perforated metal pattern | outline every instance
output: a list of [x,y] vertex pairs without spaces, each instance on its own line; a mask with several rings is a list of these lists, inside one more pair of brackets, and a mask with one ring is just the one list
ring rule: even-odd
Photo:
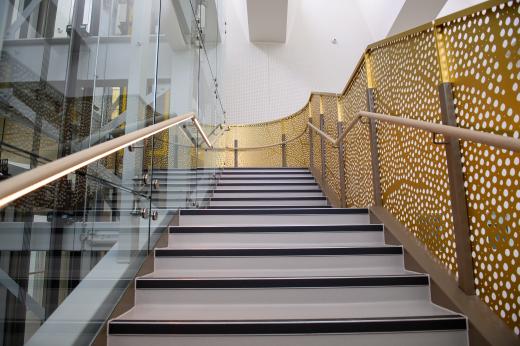
[[[362,123],[358,123],[349,133],[343,141],[344,147],[345,190],[347,207],[367,207],[374,204],[373,197],[373,183],[370,147],[369,129],[367,124]],[[347,89],[340,101],[344,109],[344,126],[347,126],[355,117],[360,110],[367,110],[366,93],[367,86],[366,71],[364,63],[356,72],[351,84]]]
[[[281,167],[283,163],[282,152],[282,135],[285,134],[285,140],[290,142],[286,144],[286,159],[288,167],[308,167],[309,155],[308,135],[305,133],[308,119],[308,106],[292,115],[275,121],[254,124],[234,125],[229,127],[229,131],[224,132],[214,144],[215,150],[205,150],[199,151],[199,162],[207,167],[228,167],[233,167],[235,163],[235,154],[234,147],[236,139],[238,142],[238,167]],[[247,149],[253,147],[270,146],[274,144],[278,144],[272,147],[253,149]]]
[[[330,194],[333,194],[332,198],[338,201],[341,199],[341,191],[339,175],[339,159],[338,148],[333,146],[330,142],[325,141],[326,173],[326,188]],[[334,138],[338,138],[337,125],[338,120],[337,101],[337,97],[330,95],[322,95],[323,108],[324,112],[324,131]]]
[[[519,1],[513,1],[446,23],[441,27],[444,37],[450,77],[452,82],[459,126],[519,138],[520,134],[520,41],[520,14]],[[470,226],[475,279],[477,293],[484,302],[513,328],[516,334],[520,334],[520,262],[519,256],[520,240],[520,189],[520,154],[470,142],[462,142],[462,151]]]
[[[457,271],[453,225],[450,205],[445,147],[433,144],[430,134],[420,130],[379,122],[377,127],[381,182],[383,205],[418,238],[439,261],[452,271]],[[437,88],[441,81],[433,28],[375,48],[371,53],[373,76],[375,84],[375,112],[440,123],[440,107]]]
[[[322,171],[321,164],[321,145],[320,136],[314,132],[312,137],[313,139],[313,160],[312,165],[314,172],[315,178],[320,182],[322,178],[321,169]],[[318,95],[313,95],[310,100],[310,104],[312,115],[312,124],[319,128],[320,124],[320,100]]]

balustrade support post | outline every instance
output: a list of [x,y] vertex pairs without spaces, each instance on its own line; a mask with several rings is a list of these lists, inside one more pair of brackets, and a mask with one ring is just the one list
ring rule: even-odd
[[[340,141],[338,147],[338,157],[339,173],[340,195],[340,199],[341,207],[346,207],[346,185],[344,159],[344,145],[343,141]],[[343,122],[339,121],[337,123],[337,131],[338,135],[343,133],[344,126]]]
[[[377,130],[376,121],[373,119],[369,119],[369,132],[370,138],[371,160],[372,169],[373,181],[374,202],[375,206],[382,206],[381,186],[380,179],[380,174],[378,153],[377,134]],[[375,112],[374,96],[373,92],[373,88],[367,88],[367,107],[369,112]]]
[[286,142],[286,134],[282,134],[282,143],[281,147],[282,153],[282,167],[287,167],[287,150],[285,140]]
[[234,141],[234,167],[237,168],[238,166],[238,141],[236,138]]
[[[461,153],[459,140],[455,139],[447,138],[445,146],[451,205],[454,227],[454,232],[456,243],[456,247],[458,274],[458,286],[468,295],[475,295],[475,290],[471,243],[470,240],[470,231],[463,172]],[[446,82],[439,84],[439,95],[440,99],[442,124],[452,126],[457,126],[456,116],[451,83]]]
[[[322,189],[325,189],[326,179],[326,155],[325,144],[325,140],[321,135],[320,137],[321,161],[321,175]],[[319,119],[320,122],[319,125],[320,130],[324,131],[324,115],[325,114],[321,113]]]

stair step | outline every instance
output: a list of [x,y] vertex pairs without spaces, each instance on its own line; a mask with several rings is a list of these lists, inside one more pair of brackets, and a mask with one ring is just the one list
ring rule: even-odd
[[378,276],[342,277],[308,277],[300,278],[296,277],[288,278],[187,278],[153,278],[141,277],[136,280],[136,289],[178,289],[185,288],[208,289],[241,289],[272,288],[319,288],[342,287],[355,287],[394,286],[422,286],[429,285],[428,276],[423,274],[416,274],[414,275]]
[[217,190],[213,192],[213,197],[216,198],[228,197],[241,198],[259,198],[278,197],[282,196],[289,197],[294,197],[307,196],[312,197],[325,197],[321,191],[314,189],[315,190],[309,189],[311,190]]
[[396,246],[389,245],[385,246],[359,247],[331,247],[299,248],[242,248],[220,249],[183,249],[161,248],[155,249],[155,257],[206,257],[210,256],[212,257],[221,256],[225,257],[236,256],[245,256],[249,257],[254,256],[319,256],[346,255],[399,255],[403,253],[401,246]]
[[255,209],[259,207],[266,208],[273,208],[277,209],[284,208],[292,208],[296,207],[301,208],[330,208],[330,206],[325,203],[321,204],[321,205],[315,202],[308,205],[304,203],[299,203],[293,202],[295,203],[288,203],[285,205],[281,203],[277,203],[276,205],[269,205],[269,203],[252,203],[249,205],[240,205],[232,204],[228,205],[218,204],[214,204],[207,207],[207,209]]
[[169,305],[173,306],[191,304],[197,305],[201,304],[210,305],[218,304],[235,305],[282,305],[337,304],[358,303],[363,302],[420,301],[429,299],[428,276],[420,274],[404,274],[398,275],[347,277],[299,277],[279,278],[275,277],[261,278],[256,277],[244,278],[185,278],[157,277],[157,275],[141,277],[136,280],[135,305]]
[[183,226],[206,225],[297,225],[326,225],[349,224],[369,224],[368,209],[342,208],[305,208],[297,207],[275,208],[277,207],[263,208],[232,208],[226,209],[222,208],[214,209],[181,209],[179,223]]
[[437,330],[464,330],[466,326],[466,318],[457,314],[450,314],[445,310],[428,303],[416,301],[402,301],[398,302],[371,304],[371,303],[323,305],[302,305],[282,304],[279,309],[275,306],[254,304],[240,305],[179,305],[174,309],[169,306],[150,306],[138,305],[120,318],[109,323],[109,334],[253,334],[344,333],[369,333]]
[[309,191],[309,190],[321,192],[321,190],[318,184],[314,183],[315,184],[285,184],[277,185],[279,184],[256,185],[244,185],[240,184],[232,185],[217,185],[214,190],[216,194],[223,191],[232,192],[236,191],[238,192],[256,190],[255,192],[260,191],[272,192],[274,191],[278,192],[287,191],[299,191],[304,190]]
[[186,227],[178,226],[170,227],[169,242],[171,248],[179,249],[186,248],[235,248],[240,247],[244,248],[271,247],[288,247],[323,246],[327,247],[361,245],[365,246],[372,245],[384,245],[383,225],[331,225],[329,226],[251,226],[247,227],[201,226]]
[[241,226],[169,226],[169,233],[234,233],[238,232],[241,233],[245,232],[249,233],[256,232],[280,232],[284,233],[293,232],[382,232],[384,228],[382,224],[366,224],[358,225],[347,224],[343,225],[293,225],[281,226],[275,225],[267,226],[263,225]]
[[[213,210],[203,209],[182,209],[179,211],[181,216],[196,215],[270,215],[346,215],[368,215],[368,209],[362,208],[340,208],[318,209],[310,209],[294,208],[277,210],[261,208],[257,208],[255,209],[247,210],[235,209],[237,210],[229,209],[217,209]],[[256,224],[252,222],[251,224]]]

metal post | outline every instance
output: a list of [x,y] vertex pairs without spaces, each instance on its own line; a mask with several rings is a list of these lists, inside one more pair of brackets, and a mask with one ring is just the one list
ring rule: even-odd
[[179,166],[179,143],[178,134],[174,134],[173,139],[173,168],[178,168]]
[[287,161],[286,142],[285,144],[286,138],[286,134],[282,134],[282,140],[283,144],[281,145],[282,155],[282,167],[287,167]]
[[[344,146],[343,141],[340,141],[338,148],[338,158],[339,172],[340,194],[340,199],[341,207],[346,207],[346,186],[344,160]],[[339,134],[343,133],[343,122],[339,121],[337,123],[337,133]]]
[[[379,161],[378,156],[377,136],[377,132],[376,121],[372,119],[369,120],[370,134],[370,144],[371,154],[372,172],[373,178],[374,200],[375,206],[382,206],[381,188],[380,179]],[[375,112],[373,88],[367,88],[367,104],[369,112]]]
[[[309,168],[311,171],[312,172],[314,167],[313,166],[314,156],[313,152],[314,148],[313,141],[313,130],[309,127],[308,126],[309,136]],[[312,122],[312,117],[309,117],[309,122],[313,123]]]
[[236,138],[234,141],[234,166],[235,168],[238,167],[238,141]]
[[[470,231],[464,184],[463,170],[459,140],[447,138],[445,143],[451,205],[454,225],[454,233],[456,241],[456,248],[458,271],[458,283],[460,288],[468,295],[474,295],[475,291],[472,256],[471,253]],[[439,92],[441,108],[442,123],[451,126],[457,126],[451,83],[443,83],[439,85]]]
[[[322,185],[323,189],[325,187],[326,177],[326,158],[325,141],[324,139],[321,135],[320,138],[321,158],[321,175]],[[324,131],[324,114],[320,114],[320,119],[319,117],[320,123],[320,130]]]

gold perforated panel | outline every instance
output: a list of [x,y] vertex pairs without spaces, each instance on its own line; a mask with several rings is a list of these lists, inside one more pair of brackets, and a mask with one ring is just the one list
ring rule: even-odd
[[[481,12],[443,24],[441,28],[444,37],[450,77],[452,82],[459,126],[467,128],[520,138],[520,41],[520,16],[519,1],[512,1]],[[470,226],[475,279],[477,293],[484,302],[513,328],[516,334],[520,334],[520,268],[519,258],[520,238],[520,154],[470,142],[462,142],[462,151]]]
[[[312,165],[314,172],[315,178],[320,182],[322,178],[321,155],[321,144],[320,137],[317,133],[313,132],[312,139],[313,137],[313,160]],[[316,95],[311,96],[310,104],[312,116],[312,122],[316,127],[320,128],[320,96]]]
[[[282,167],[283,161],[282,152],[283,148],[281,135],[285,134],[285,140],[289,141],[285,146],[287,167],[308,167],[309,153],[308,136],[306,132],[306,127],[308,119],[308,108],[306,107],[290,116],[274,121],[262,123],[229,126],[229,131],[224,132],[214,144],[215,150],[199,150],[199,163],[207,167],[234,167],[235,161],[235,140],[238,140],[238,167]],[[263,146],[271,146],[263,148],[250,149]]]
[[[325,179],[326,189],[330,195],[332,194],[331,198],[337,202],[341,200],[341,192],[339,172],[339,155],[338,148],[333,146],[330,142],[324,140],[325,147],[326,181]],[[332,95],[322,95],[323,108],[324,112],[324,131],[332,137],[337,138],[338,137],[337,126],[338,119],[337,102],[337,97]]]
[[[430,134],[420,130],[379,122],[377,128],[383,205],[418,238],[439,261],[452,271],[457,271],[453,223],[450,206],[445,146],[433,144]],[[432,122],[440,123],[440,106],[437,88],[441,81],[433,28],[380,46],[370,51],[375,87],[374,95],[376,112]]]
[[[345,199],[348,207],[367,207],[374,204],[373,197],[373,183],[371,159],[369,129],[365,121],[356,125],[346,137],[343,142],[344,146],[345,191],[346,195]],[[359,111],[367,110],[366,93],[367,87],[366,70],[363,63],[360,68],[355,72],[355,76],[340,101],[345,110],[343,111],[344,117],[343,121],[345,128],[353,120]]]

